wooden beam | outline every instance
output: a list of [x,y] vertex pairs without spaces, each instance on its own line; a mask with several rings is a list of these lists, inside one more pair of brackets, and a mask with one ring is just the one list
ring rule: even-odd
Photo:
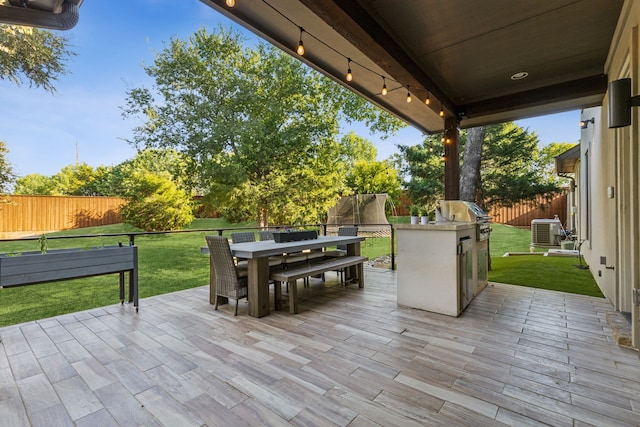
[[412,92],[424,100],[428,94],[432,101],[430,108],[438,114],[441,105],[448,114],[456,116],[457,112],[455,104],[413,60],[405,51],[369,14],[356,0],[301,0],[299,1],[328,24],[337,32],[349,41],[365,55],[396,78],[402,79],[404,84],[410,84]]
[[445,162],[444,187],[444,193],[445,200],[459,200],[459,183],[460,179],[459,162],[459,134],[457,126],[457,121],[455,117],[450,116],[445,118],[444,144]]
[[601,94],[603,97],[607,90],[608,78],[606,74],[601,74],[580,79],[548,86],[540,88],[489,99],[459,106],[458,110],[460,114],[467,118],[479,117],[493,114],[497,114],[520,109],[538,106]]

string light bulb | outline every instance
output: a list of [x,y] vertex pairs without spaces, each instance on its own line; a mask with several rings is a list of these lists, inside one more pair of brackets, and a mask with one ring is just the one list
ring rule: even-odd
[[386,77],[382,76],[383,82],[383,84],[381,92],[382,96],[387,95],[388,92],[386,84],[385,78]]
[[348,59],[348,68],[347,72],[346,77],[347,82],[351,82],[353,79],[353,77],[352,72],[350,66],[351,60],[350,58],[346,58]]
[[444,111],[442,107],[441,108],[441,109],[439,113],[440,118],[441,117],[444,117]]
[[407,94],[406,101],[407,103],[411,103],[412,99],[409,88],[409,85],[407,85]]
[[300,28],[300,37],[298,46],[296,50],[296,51],[298,55],[303,56],[305,52],[304,45],[303,46],[302,34],[304,31],[304,30],[301,26]]
[[235,0],[226,0],[225,2],[227,6],[231,8],[235,6]]
[[427,96],[425,100],[425,104],[428,105],[430,105],[430,97],[429,92],[427,92]]

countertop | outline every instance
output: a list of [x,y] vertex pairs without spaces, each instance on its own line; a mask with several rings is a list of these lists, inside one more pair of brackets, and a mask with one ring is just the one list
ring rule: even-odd
[[394,227],[397,230],[427,231],[429,230],[434,231],[440,230],[441,231],[454,231],[470,229],[475,229],[477,224],[474,222],[430,222],[427,224],[395,224]]

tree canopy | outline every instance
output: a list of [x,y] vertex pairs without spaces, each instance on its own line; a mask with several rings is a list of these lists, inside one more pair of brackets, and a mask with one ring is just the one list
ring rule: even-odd
[[20,86],[27,80],[30,86],[40,87],[50,92],[55,92],[54,82],[61,76],[67,73],[65,63],[74,53],[69,50],[68,40],[64,37],[47,30],[13,25],[0,24],[0,79],[9,80]]
[[436,201],[443,198],[444,190],[444,168],[442,135],[434,134],[426,137],[422,143],[414,146],[398,145],[399,154],[395,156],[396,167],[404,181],[404,185],[413,204],[426,206],[430,210],[434,209]]
[[14,172],[12,167],[7,159],[7,155],[9,151],[3,141],[0,141],[0,195],[8,191],[9,187],[13,182],[15,178]]
[[337,199],[339,192],[344,186],[346,148],[337,140],[340,118],[368,120],[388,132],[401,127],[402,123],[294,59],[273,47],[262,44],[249,48],[243,46],[243,40],[239,33],[221,28],[211,35],[204,29],[199,30],[186,41],[172,39],[169,44],[144,71],[156,81],[153,88],[136,88],[129,91],[123,115],[139,117],[143,124],[135,128],[131,143],[138,147],[172,147],[191,159],[188,175],[193,179],[192,185],[205,193],[205,199],[230,220],[257,219],[260,225],[272,223],[299,223],[317,220]]
[[[479,186],[475,192],[475,202],[488,209],[493,205],[509,206],[520,201],[533,199],[536,195],[550,193],[558,190],[558,181],[553,179],[548,165],[553,159],[555,151],[546,148],[538,149],[538,136],[518,126],[511,122],[485,127],[481,151]],[[444,164],[442,157],[443,148],[440,135],[430,135],[418,146],[398,146],[401,155],[396,158],[410,198],[415,203],[433,207],[436,201],[443,198]],[[459,139],[461,147],[465,147],[467,140],[467,130],[461,130]]]
[[546,180],[539,165],[540,153],[538,147],[538,138],[535,132],[531,133],[511,122],[498,125],[486,126],[485,143],[483,147],[481,167],[481,183],[478,201],[487,207],[492,205],[509,206],[523,200],[531,200],[537,195],[550,193],[558,190],[556,183]]
[[103,192],[101,183],[111,172],[112,167],[99,166],[95,168],[85,163],[81,163],[73,165],[68,165],[64,167],[57,173],[49,177],[39,174],[31,174],[18,178],[16,181],[14,193],[19,194],[42,195],[63,195],[86,196],[108,195]]

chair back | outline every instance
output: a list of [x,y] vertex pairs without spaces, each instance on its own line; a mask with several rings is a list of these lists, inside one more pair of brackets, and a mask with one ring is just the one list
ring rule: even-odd
[[[347,226],[343,227],[338,228],[338,236],[357,236],[358,234],[358,228],[354,226]],[[347,249],[346,245],[337,245],[336,248],[340,250],[345,250]]]
[[231,236],[232,242],[234,243],[255,242],[255,233],[253,232],[238,232],[236,233],[232,233]]
[[259,240],[261,241],[270,240],[274,240],[273,233],[274,235],[274,230],[261,230],[257,233],[259,233]]
[[233,258],[228,239],[222,236],[205,236],[206,241],[210,252],[210,261],[214,269],[215,274],[216,294],[236,299],[246,297],[248,293],[246,277],[240,278]]

